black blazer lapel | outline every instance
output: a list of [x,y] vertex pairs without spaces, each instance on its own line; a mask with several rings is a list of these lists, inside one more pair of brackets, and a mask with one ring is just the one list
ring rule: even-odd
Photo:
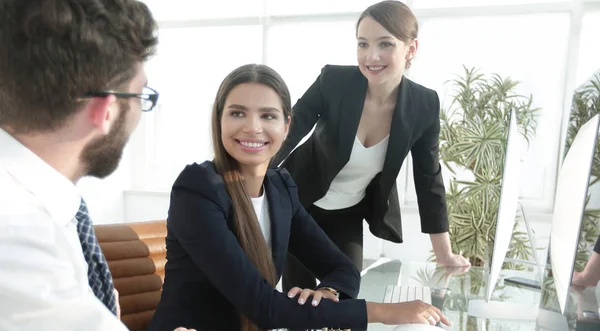
[[289,197],[289,193],[285,187],[282,187],[282,182],[277,173],[273,170],[269,170],[264,182],[269,206],[269,210],[271,222],[272,250],[273,260],[276,268],[277,278],[281,277],[288,246],[292,216],[292,208],[291,201],[285,197]]
[[352,82],[351,88],[343,98],[339,111],[338,118],[339,146],[337,162],[340,169],[347,163],[350,157],[355,138],[364,106],[368,85],[368,81],[357,68],[356,70],[357,80]]
[[[392,118],[389,141],[380,182],[381,193],[388,195],[395,182],[403,161],[408,152],[412,144],[411,139],[414,129],[415,113],[413,109],[412,97],[409,83],[404,76],[399,87],[398,98]],[[387,196],[383,197],[387,200]]]

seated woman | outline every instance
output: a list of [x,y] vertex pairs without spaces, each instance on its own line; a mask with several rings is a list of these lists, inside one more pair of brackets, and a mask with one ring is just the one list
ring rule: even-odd
[[[214,161],[188,165],[181,173],[173,185],[167,224],[167,261],[161,300],[148,330],[171,330],[179,326],[201,330],[254,330],[284,328],[320,328],[324,327],[365,329],[370,322],[393,324],[413,323],[432,324],[449,322],[437,308],[419,301],[391,304],[374,303],[349,298],[357,296],[360,285],[360,274],[353,264],[329,239],[300,204],[295,183],[285,169],[267,170],[272,157],[277,153],[288,132],[291,119],[291,103],[288,89],[281,77],[269,67],[262,65],[244,65],[226,76],[217,93],[212,116],[212,136],[215,156]],[[288,251],[317,273],[320,283],[316,290],[295,288],[285,295],[275,289],[283,268]]]

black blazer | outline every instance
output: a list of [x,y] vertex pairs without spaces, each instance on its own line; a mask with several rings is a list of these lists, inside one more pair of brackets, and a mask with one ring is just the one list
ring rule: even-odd
[[[403,77],[399,87],[398,100],[394,110],[388,147],[383,169],[372,181],[366,189],[369,214],[365,216],[372,233],[381,238],[399,243],[403,241],[396,179],[403,162],[410,150],[413,158],[414,179],[418,201],[422,232],[428,233],[442,233],[448,231],[448,224],[445,191],[439,161],[440,105],[437,93]],[[300,200],[306,209],[326,194],[332,181],[349,160],[364,105],[368,82],[356,66],[336,66],[328,65],[323,68],[319,77],[294,106],[290,132],[284,145],[272,163],[286,168],[297,184]],[[316,123],[315,131],[306,142],[289,155],[303,137],[307,135]]]
[[[222,178],[216,171],[212,162],[207,163],[189,165],[181,173],[173,185],[167,223],[167,259],[164,283],[160,302],[148,330],[153,331],[173,330],[180,326],[202,330],[240,330],[238,311],[242,312],[252,321],[263,329],[285,328],[316,328],[327,327],[367,329],[366,304],[364,300],[342,300],[338,303],[325,299],[316,307],[308,304],[298,305],[297,298],[292,299],[274,289],[261,275],[241,248],[233,231],[232,206]],[[357,297],[360,284],[360,275],[352,263],[328,238],[299,203],[296,186],[287,171],[269,169],[264,182],[272,226],[272,255],[279,280],[288,250],[300,259],[321,281],[320,286],[330,286],[340,291],[343,298]]]

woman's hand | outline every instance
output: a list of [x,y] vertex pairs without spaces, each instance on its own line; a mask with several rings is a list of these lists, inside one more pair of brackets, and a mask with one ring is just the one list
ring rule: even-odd
[[572,278],[572,284],[575,285],[583,287],[592,287],[597,285],[592,279],[591,281],[589,276],[584,272],[574,272]]
[[306,289],[302,290],[302,289],[298,287],[293,287],[288,293],[288,298],[293,298],[300,294],[298,298],[298,304],[303,305],[308,299],[308,298],[312,296],[312,300],[311,304],[316,307],[320,302],[323,298],[332,300],[339,303],[339,299],[330,291],[325,289],[311,290],[313,289]]
[[455,267],[470,266],[470,262],[462,256],[462,252],[459,254],[453,254],[450,241],[450,237],[448,232],[443,232],[445,233],[430,234],[431,241],[433,250],[436,258],[436,262],[442,265],[451,267]]
[[438,308],[419,300],[413,301],[398,303],[379,303],[367,302],[367,310],[369,322],[377,322],[390,325],[407,324],[412,324],[410,323],[435,325],[440,321],[444,324],[450,326],[452,324]]
[[471,263],[464,257],[460,254],[456,254],[452,253],[447,256],[440,258],[439,259],[436,255],[436,262],[444,266],[451,267],[470,267]]

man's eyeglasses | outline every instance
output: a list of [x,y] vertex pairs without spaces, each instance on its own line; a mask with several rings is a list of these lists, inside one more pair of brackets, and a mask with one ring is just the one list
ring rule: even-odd
[[142,100],[142,111],[147,112],[152,111],[156,105],[159,95],[157,91],[149,87],[144,87],[143,91],[139,94],[133,93],[128,93],[109,91],[97,91],[89,92],[83,96],[87,98],[92,97],[105,97],[111,95],[113,95],[118,98],[138,98]]

